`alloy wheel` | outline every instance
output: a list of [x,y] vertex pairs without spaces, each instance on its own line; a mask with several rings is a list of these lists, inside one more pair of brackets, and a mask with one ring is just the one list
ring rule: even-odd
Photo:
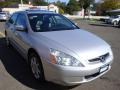
[[36,57],[32,57],[31,60],[31,67],[32,73],[33,73],[35,78],[37,79],[41,78],[40,77],[41,72],[39,68],[40,66],[38,61]]

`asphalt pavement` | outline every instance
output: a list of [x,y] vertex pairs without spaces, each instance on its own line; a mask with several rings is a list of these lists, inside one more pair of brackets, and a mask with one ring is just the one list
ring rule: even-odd
[[0,22],[0,90],[69,90],[67,89],[72,90],[120,90],[120,51],[120,28],[116,28],[111,26],[112,25],[105,24],[101,22],[95,21],[89,21],[77,20],[74,22],[77,22],[80,27],[80,28],[85,29],[97,35],[102,38],[110,44],[112,48],[114,56],[114,62],[112,65],[112,69],[106,74],[100,78],[97,79],[91,82],[79,85],[80,86],[72,87],[64,87],[50,82],[42,83],[36,81],[33,77],[30,71],[26,62],[17,51],[13,48],[8,48],[6,45],[5,39],[3,35],[4,35],[4,23],[2,22]]

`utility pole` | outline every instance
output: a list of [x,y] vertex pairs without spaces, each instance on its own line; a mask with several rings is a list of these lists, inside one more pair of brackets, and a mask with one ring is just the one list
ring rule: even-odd
[[21,5],[23,8],[23,0],[21,0]]

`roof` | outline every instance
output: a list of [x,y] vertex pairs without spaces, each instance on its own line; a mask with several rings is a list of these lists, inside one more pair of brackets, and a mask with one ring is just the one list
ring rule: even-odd
[[54,12],[46,10],[34,9],[27,9],[26,12],[29,13],[54,13]]
[[15,12],[16,13],[22,13],[20,12],[25,13],[31,14],[34,13],[48,13],[46,14],[50,13],[48,14],[52,13],[50,14],[55,14],[55,12],[46,10],[34,9],[25,9],[27,10],[23,10]]

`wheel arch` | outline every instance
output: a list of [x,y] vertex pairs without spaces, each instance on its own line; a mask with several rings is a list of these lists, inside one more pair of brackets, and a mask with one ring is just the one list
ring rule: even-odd
[[35,53],[40,57],[37,52],[34,48],[29,48],[28,51],[27,56],[31,55],[29,54],[33,52]]
[[30,48],[28,50],[27,57],[28,59],[27,60],[29,63],[29,57],[30,53],[34,52],[32,53],[35,53],[40,59],[42,64],[42,62],[41,57],[38,53],[36,49],[32,48]]
[[45,77],[43,65],[41,58],[37,51],[33,48],[29,48],[27,56],[28,58],[27,62],[28,61],[29,64],[30,62],[29,61],[29,57],[30,53],[34,53],[39,57],[41,65],[43,76],[43,80],[45,80]]

